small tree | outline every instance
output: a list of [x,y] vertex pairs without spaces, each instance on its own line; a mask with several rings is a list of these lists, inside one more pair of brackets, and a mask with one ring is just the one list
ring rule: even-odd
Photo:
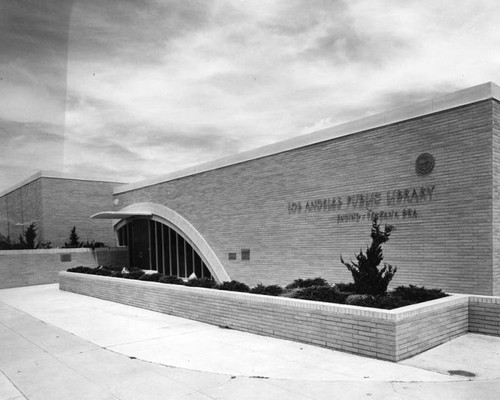
[[70,241],[68,246],[65,247],[74,247],[74,248],[82,246],[81,245],[80,241],[79,243],[79,238],[76,232],[76,227],[74,226],[71,231],[70,234]]
[[11,241],[9,236],[5,236],[0,233],[0,250],[11,250],[13,247],[13,245]]
[[356,257],[358,263],[351,261],[351,263],[345,262],[341,255],[341,261],[349,270],[352,274],[354,281],[355,291],[360,294],[381,295],[386,293],[388,285],[396,272],[397,268],[385,263],[383,268],[379,270],[378,266],[383,259],[382,244],[387,242],[391,233],[395,228],[390,225],[385,225],[384,231],[381,231],[378,221],[378,216],[375,215],[372,219],[372,224],[371,235],[372,241],[371,245],[367,248],[366,255],[361,251]]
[[23,233],[19,235],[19,239],[20,247],[26,249],[34,249],[38,248],[38,244],[36,241],[37,233],[37,229],[35,223],[31,223]]

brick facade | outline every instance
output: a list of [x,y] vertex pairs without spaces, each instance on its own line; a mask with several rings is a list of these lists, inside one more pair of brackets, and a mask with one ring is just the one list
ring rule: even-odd
[[16,241],[23,230],[32,222],[36,224],[38,231],[37,240],[42,241],[50,241],[53,247],[59,247],[69,240],[70,232],[74,225],[81,241],[91,241],[102,242],[109,246],[115,246],[115,236],[110,221],[94,221],[89,219],[90,216],[104,209],[112,207],[112,190],[120,183],[55,177],[49,174],[39,173],[16,188],[1,195],[0,200],[0,233],[5,236],[9,235],[12,241]]
[[[500,289],[499,240],[500,213],[497,172],[499,154],[498,130],[499,104],[495,99],[488,99],[420,116],[254,159],[134,189],[117,191],[115,197],[118,201],[115,211],[136,203],[149,202],[165,205],[189,221],[205,239],[222,263],[230,278],[248,283],[287,284],[294,279],[321,276],[332,282],[349,282],[352,278],[340,261],[340,256],[349,259],[370,243],[369,211],[385,212],[382,222],[394,224],[397,228],[384,248],[385,260],[399,268],[391,286],[403,284],[423,285],[457,293],[498,294]],[[421,153],[431,153],[435,160],[434,170],[428,175],[417,175],[414,162]],[[250,261],[241,260],[241,249],[250,249]],[[228,253],[237,253],[237,260],[229,260]],[[295,212],[293,206],[301,202],[300,212]]]
[[391,361],[397,361],[413,356],[468,332],[468,295],[458,295],[395,310],[384,310],[285,298],[189,287],[73,273],[61,272],[60,277],[60,289],[76,293],[212,324],[267,336],[296,341]]

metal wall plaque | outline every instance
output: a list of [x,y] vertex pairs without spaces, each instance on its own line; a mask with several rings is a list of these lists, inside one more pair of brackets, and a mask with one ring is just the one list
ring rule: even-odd
[[228,253],[228,259],[231,260],[236,260],[237,258],[237,253]]
[[71,254],[69,253],[65,254],[60,254],[60,261],[63,262],[70,262],[71,260]]
[[250,249],[242,249],[241,252],[241,260],[250,260]]
[[435,162],[434,163],[434,158],[431,154],[427,153],[423,153],[418,156],[418,157],[415,164],[415,167],[417,174],[421,175],[425,175],[430,173],[433,170]]

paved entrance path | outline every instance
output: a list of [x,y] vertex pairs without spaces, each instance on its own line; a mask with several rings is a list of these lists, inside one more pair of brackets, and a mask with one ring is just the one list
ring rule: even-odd
[[363,399],[497,399],[500,392],[500,338],[469,334],[418,356],[397,364],[227,329],[114,303],[60,291],[57,285],[39,286],[0,290],[0,399],[94,399]]

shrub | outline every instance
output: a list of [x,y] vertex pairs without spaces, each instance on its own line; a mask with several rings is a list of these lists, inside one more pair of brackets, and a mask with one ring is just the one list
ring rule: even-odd
[[184,281],[180,278],[176,276],[162,276],[159,280],[160,283],[171,284],[184,285]]
[[80,247],[87,248],[91,248],[93,251],[95,248],[99,248],[106,247],[106,245],[102,242],[97,242],[93,240],[89,242],[88,240],[84,243],[85,242],[80,242]]
[[330,286],[310,286],[312,287],[307,287],[296,290],[291,296],[291,297],[299,299],[335,303],[344,303],[346,298],[349,294],[340,291],[334,287]]
[[284,290],[281,286],[277,285],[268,285],[258,284],[257,286],[253,287],[250,291],[251,293],[256,294],[266,295],[273,296],[278,296],[282,294]]
[[346,299],[344,304],[351,305],[367,307],[376,307],[377,299],[376,297],[372,295],[362,294],[350,294]]
[[69,272],[71,272],[89,274],[93,274],[93,272],[94,268],[86,267],[82,266],[78,266],[76,267],[70,268],[66,271]]
[[410,305],[415,303],[409,300],[404,299],[391,293],[389,293],[384,296],[378,296],[377,301],[375,307],[383,309],[393,309]]
[[106,269],[112,272],[120,272],[126,267],[121,266],[105,265],[100,268],[102,268]]
[[221,290],[240,292],[248,292],[250,291],[250,287],[244,283],[233,280],[231,281],[227,281],[217,285],[215,288]]
[[212,279],[208,278],[204,277],[205,278],[196,278],[188,280],[185,284],[185,286],[196,287],[213,288],[218,284]]
[[94,268],[81,266],[76,266],[78,267],[70,268],[66,271],[68,272],[72,272],[88,274],[94,275],[107,276],[112,276],[113,272],[103,267],[98,267]]
[[378,217],[375,213],[372,222],[371,234],[372,242],[366,251],[366,255],[361,251],[356,257],[358,263],[350,261],[352,263],[345,262],[341,256],[341,261],[349,270],[352,274],[354,281],[355,289],[356,293],[361,294],[381,295],[386,293],[388,284],[392,279],[397,270],[397,268],[385,263],[383,268],[379,270],[378,266],[383,259],[382,244],[388,241],[391,233],[395,228],[390,225],[385,225],[384,231],[381,231],[378,222]]
[[304,288],[308,287],[317,286],[328,286],[328,282],[324,279],[319,277],[317,278],[299,279],[295,279],[294,282],[286,286],[286,289]]
[[335,288],[340,291],[348,293],[352,293],[355,294],[356,292],[355,284],[353,283],[337,283],[336,285],[335,283]]
[[412,285],[407,286],[399,286],[394,289],[391,294],[405,300],[411,301],[413,303],[418,303],[445,297],[448,295],[440,289],[428,289],[424,287],[419,287]]
[[105,276],[112,276],[113,274],[113,272],[107,269],[100,267],[96,268],[94,268],[92,274],[96,275]]
[[164,275],[159,273],[155,273],[149,274],[144,273],[143,275],[139,277],[139,280],[146,281],[155,282],[159,282],[160,280]]
[[128,279],[138,279],[144,275],[145,275],[145,272],[141,270],[129,270],[129,272],[127,273],[123,273],[122,277]]

